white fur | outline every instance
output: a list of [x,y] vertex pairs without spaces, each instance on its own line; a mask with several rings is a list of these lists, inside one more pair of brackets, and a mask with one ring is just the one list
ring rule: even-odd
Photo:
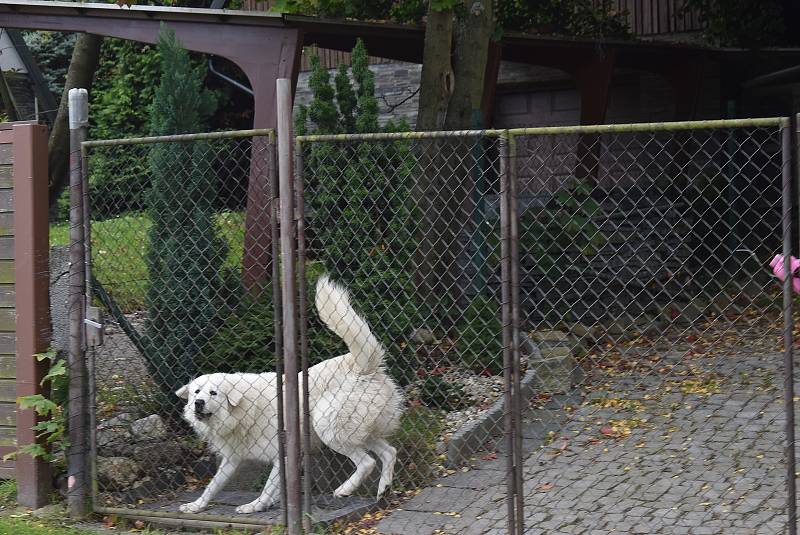
[[[347,291],[324,277],[317,282],[315,305],[323,322],[344,340],[350,352],[309,367],[309,409],[312,433],[312,447],[318,447],[320,443],[349,458],[356,466],[355,472],[333,492],[335,496],[347,496],[357,489],[377,463],[368,453],[373,452],[381,462],[378,496],[382,495],[392,482],[396,450],[384,440],[398,427],[403,410],[403,395],[381,366],[385,350],[362,317],[352,308]],[[239,514],[265,510],[277,501],[279,493],[276,374],[217,373],[199,377],[177,391],[177,395],[187,400],[183,416],[221,459],[219,469],[199,499],[179,507],[182,512],[200,512],[223,489],[243,460],[251,459],[273,464],[262,494],[253,502],[237,507]],[[198,417],[195,401],[203,401],[205,417]]]

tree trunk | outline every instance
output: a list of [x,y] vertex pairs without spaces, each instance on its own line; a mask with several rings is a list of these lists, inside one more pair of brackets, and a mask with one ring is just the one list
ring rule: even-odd
[[[420,142],[418,162],[421,168],[415,189],[415,198],[420,214],[417,251],[415,258],[417,294],[427,305],[442,327],[449,328],[458,319],[460,307],[454,305],[465,289],[458,260],[463,246],[460,232],[470,228],[471,196],[475,181],[470,170],[481,173],[470,153],[475,147],[475,140],[466,138],[445,138]],[[436,12],[429,8],[425,38],[417,130],[445,129],[456,130],[482,127],[481,106],[490,38],[493,30],[492,0],[462,0],[464,4],[463,14],[453,21],[454,10]]]
[[494,29],[492,5],[492,0],[464,0],[464,8],[455,23],[454,72],[456,82],[445,120],[445,128],[449,130],[476,128],[483,128],[483,119],[480,115],[490,40]]
[[101,45],[103,40],[101,36],[83,33],[79,35],[74,47],[56,119],[53,125],[48,144],[49,160],[49,199],[51,214],[57,201],[68,182],[69,142],[68,107],[68,91],[73,88],[84,88],[90,91],[96,70],[99,62]]
[[[416,148],[419,171],[411,193],[419,215],[416,237],[417,245],[414,257],[415,271],[414,275],[415,290],[420,302],[425,304],[427,309],[441,320],[447,310],[447,299],[443,300],[448,294],[447,270],[441,268],[448,260],[440,254],[446,249],[441,242],[448,239],[447,224],[443,227],[436,224],[442,221],[442,211],[447,195],[442,182],[442,168],[446,160],[445,140],[421,140]],[[443,127],[449,101],[452,94],[454,81],[451,60],[453,9],[433,10],[430,1],[427,18],[420,85],[420,96],[416,126],[417,131],[439,130]]]
[[451,64],[451,55],[453,20],[453,9],[434,11],[429,7],[427,18],[420,85],[420,94],[416,130],[420,131],[435,130],[442,128],[450,99],[453,93],[454,76]]

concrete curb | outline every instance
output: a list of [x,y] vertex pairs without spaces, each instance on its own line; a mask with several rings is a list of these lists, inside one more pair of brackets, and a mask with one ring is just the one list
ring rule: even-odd
[[[447,445],[445,463],[451,467],[461,465],[469,461],[470,457],[486,445],[489,439],[503,431],[503,418],[505,410],[505,398],[501,397],[483,414],[475,420],[469,421],[453,434]],[[523,398],[528,398],[532,396],[537,386],[535,370],[529,369],[520,380],[520,391]]]
[[[532,337],[525,335],[521,343],[521,352],[527,355],[528,369],[520,381],[520,393],[523,399],[530,399],[537,391],[550,393],[554,395],[570,394],[582,380],[580,370],[577,366],[574,356],[570,338],[566,334],[556,331],[534,332]],[[503,433],[505,408],[505,398],[501,397],[484,413],[476,419],[466,423],[453,434],[447,445],[445,463],[449,468],[465,464],[477,452],[486,446],[492,438]]]

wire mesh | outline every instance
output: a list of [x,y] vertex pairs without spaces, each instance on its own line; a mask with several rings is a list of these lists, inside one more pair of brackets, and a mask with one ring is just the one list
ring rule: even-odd
[[[403,504],[374,526],[381,533],[501,533],[513,529],[530,533],[775,533],[786,529],[782,339],[780,288],[769,276],[769,262],[781,249],[781,121],[765,120],[747,123],[665,124],[417,135],[315,136],[302,138],[309,274],[327,272],[349,289],[351,300],[385,348],[385,380],[400,389],[406,404],[397,429],[385,439],[397,450],[393,485]],[[519,409],[517,437],[503,442],[503,392],[511,386],[502,376],[501,266],[508,260],[520,271],[511,296],[519,299],[516,349]],[[381,465],[380,450],[375,463],[323,452],[314,458],[313,485],[331,492],[354,472],[373,472],[356,492],[374,493]],[[509,136],[516,229],[511,238],[518,252],[500,255],[500,137]],[[509,451],[515,449],[522,480],[520,517],[508,527]],[[373,393],[352,393],[359,406],[351,418],[362,421],[384,405]],[[323,387],[347,391],[342,372]],[[311,365],[327,357],[311,350]],[[309,345],[318,332],[314,324],[308,328]]]
[[[609,533],[776,533],[786,528],[781,292],[767,272],[770,257],[781,250],[781,121],[750,122],[390,135],[298,137],[299,212],[305,295],[300,313],[301,356],[308,364],[308,397],[300,406],[309,434],[304,442],[306,509],[315,523],[374,507],[377,498],[388,498],[393,510],[373,526],[380,533]],[[278,521],[279,484],[260,466],[278,459],[276,376],[205,376],[180,399],[174,391],[202,374],[276,371],[275,313],[269,276],[253,277],[246,258],[271,258],[272,228],[247,225],[254,176],[274,176],[269,138],[247,137],[91,145],[89,157],[94,298],[108,313],[105,344],[95,350],[98,504],[104,507],[139,507],[158,514],[250,523]],[[235,471],[245,474],[207,503],[179,508]],[[234,441],[236,428],[246,428],[249,444]],[[259,467],[241,468],[246,457],[260,458]]]
[[781,139],[779,126],[774,127],[596,135],[522,136],[518,141],[521,295],[524,327],[541,348],[542,361],[527,364],[541,384],[523,420],[526,523],[535,532],[582,533],[591,531],[643,533],[716,532],[780,532],[785,526],[783,430],[780,287],[769,279],[768,266],[773,255],[781,250]]
[[[273,230],[269,225],[272,196],[265,188],[275,176],[274,149],[270,132],[252,131],[87,143],[94,302],[106,313],[104,344],[93,349],[95,368],[96,507],[102,510],[137,508],[149,515],[183,516],[200,513],[197,518],[236,524],[283,523],[278,505],[282,484],[279,476],[278,401],[279,378],[273,372],[281,370],[272,280]],[[265,417],[254,423],[256,413]],[[262,194],[262,205],[254,198]]]
[[[306,139],[300,144],[305,205],[305,263],[310,289],[323,273],[341,286],[341,292],[321,284],[312,299],[324,322],[338,334],[334,339],[315,314],[308,314],[308,337],[310,426],[324,446],[312,457],[310,479],[314,493],[357,494],[380,498],[390,487],[397,496],[411,496],[480,454],[487,456],[502,435],[503,395],[505,391],[501,307],[500,156],[498,139],[474,133],[458,134],[443,133],[438,138],[386,137],[382,139],[338,138]],[[410,518],[404,529],[418,529],[418,520]],[[330,356],[347,354],[332,361]]]

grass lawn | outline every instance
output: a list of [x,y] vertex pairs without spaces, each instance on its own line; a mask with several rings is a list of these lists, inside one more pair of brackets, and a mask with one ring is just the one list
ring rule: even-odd
[[38,520],[27,517],[4,517],[0,516],[0,535],[97,535],[97,531],[87,531],[63,526],[59,526],[51,522]]
[[[151,222],[146,213],[132,213],[105,220],[97,221],[92,224],[92,250],[94,274],[125,312],[144,309],[147,286],[147,271],[145,259]],[[228,242],[229,250],[224,266],[237,269],[241,266],[244,241],[244,212],[223,212],[217,215],[217,224],[220,234]],[[67,246],[69,242],[69,224],[65,222],[50,225],[50,246]]]

